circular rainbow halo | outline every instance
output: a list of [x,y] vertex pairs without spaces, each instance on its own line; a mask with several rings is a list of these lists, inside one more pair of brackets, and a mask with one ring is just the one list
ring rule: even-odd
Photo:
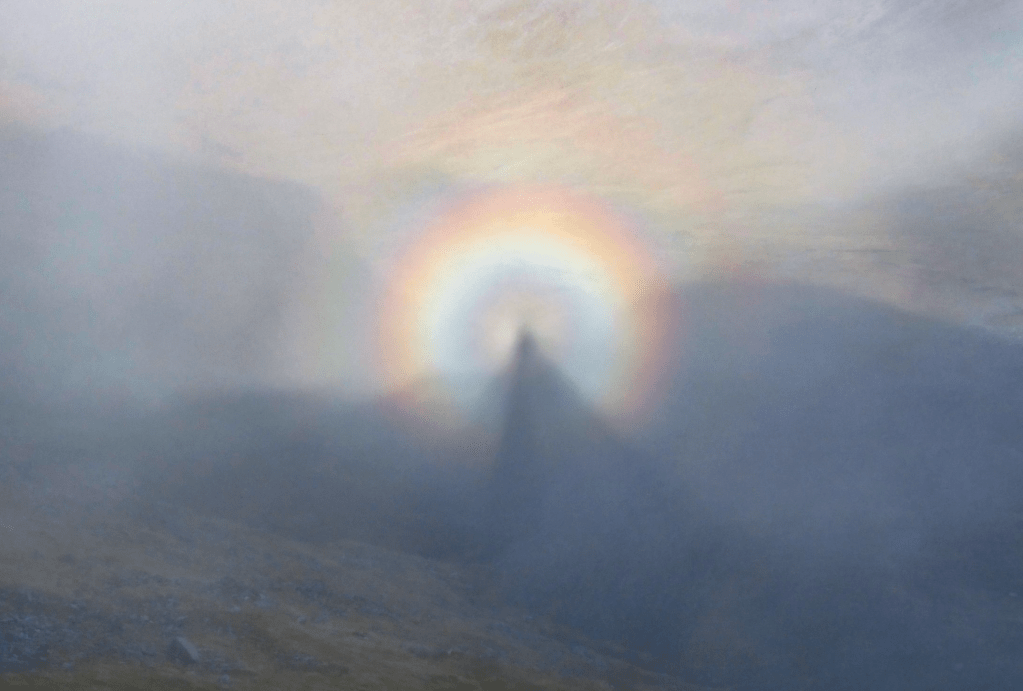
[[458,383],[493,376],[509,364],[519,333],[530,330],[545,355],[576,385],[583,396],[606,412],[627,413],[643,401],[666,338],[662,328],[637,304],[647,295],[665,288],[657,261],[626,221],[603,203],[575,192],[558,188],[515,187],[479,191],[464,195],[447,204],[390,263],[378,328],[379,364],[385,380],[398,388],[423,379],[446,382],[455,401],[459,399]]

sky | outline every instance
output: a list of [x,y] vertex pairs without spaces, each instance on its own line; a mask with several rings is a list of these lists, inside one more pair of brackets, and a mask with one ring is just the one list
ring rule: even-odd
[[[0,124],[78,133],[135,155],[302,186],[315,198],[314,228],[292,265],[287,328],[274,369],[299,382],[334,380],[355,388],[379,385],[387,377],[366,375],[378,298],[365,305],[360,293],[389,294],[393,273],[451,200],[483,188],[563,190],[601,203],[609,227],[635,235],[659,264],[650,281],[689,282],[725,269],[827,284],[954,320],[1018,335],[1023,327],[1023,271],[1011,257],[1023,249],[1023,78],[1023,2],[1005,1],[756,2],[372,0],[344,2],[36,2],[4,0],[0,42]],[[630,311],[620,305],[586,321],[594,344],[620,333]],[[576,354],[599,369],[639,358],[604,347]],[[462,356],[428,332],[434,367]],[[361,346],[320,346],[323,330],[356,334]],[[342,316],[325,326],[319,305],[328,289]],[[580,305],[597,294],[570,271],[568,280]],[[474,279],[449,290],[494,291],[493,280]],[[322,347],[340,348],[336,357],[324,358]],[[453,329],[435,318],[435,332]],[[627,290],[615,300],[639,299]]]

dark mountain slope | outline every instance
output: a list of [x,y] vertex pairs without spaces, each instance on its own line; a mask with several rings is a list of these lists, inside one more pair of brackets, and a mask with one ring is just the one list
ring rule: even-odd
[[691,534],[686,495],[677,488],[671,493],[664,491],[663,466],[618,436],[583,400],[552,363],[545,358],[529,335],[524,333],[508,371],[495,388],[505,397],[504,424],[489,484],[487,557],[501,574],[505,595],[595,636],[623,641],[637,649],[650,649],[653,636],[663,635],[662,612],[675,619],[688,605],[683,601],[679,575],[701,570],[692,561],[693,555],[712,548],[709,530]]
[[426,556],[449,557],[476,549],[479,537],[473,523],[482,477],[474,458],[481,448],[474,437],[424,437],[419,428],[372,403],[348,403],[296,392],[254,390],[185,400],[168,407],[146,423],[151,427],[150,440],[160,440],[145,471],[147,494],[303,540],[319,543],[340,539],[358,539]]
[[313,543],[352,538],[453,561],[486,561],[505,599],[600,638],[626,644],[636,656],[695,683],[745,689],[996,689],[1016,687],[1023,676],[1017,653],[1023,644],[1018,601],[1023,594],[1020,507],[1021,349],[1017,344],[812,287],[733,284],[693,286],[659,305],[679,304],[684,335],[672,370],[664,370],[664,398],[628,437],[606,424],[527,338],[522,341],[515,361],[485,394],[487,410],[502,410],[492,441],[428,434],[378,403],[344,404],[301,393],[251,391],[182,401],[144,419],[128,419],[118,433],[124,458],[134,455],[144,483],[132,499],[143,517],[150,502],[162,499]]
[[[692,501],[689,530],[714,530],[730,545],[707,557],[720,580],[708,588],[692,580],[685,586],[705,604],[700,615],[732,630],[731,654],[744,649],[771,663],[744,668],[719,662],[716,677],[754,688],[792,688],[798,679],[811,688],[1009,688],[1023,679],[1023,672],[1006,650],[1023,645],[1023,633],[1006,624],[985,602],[1009,602],[1023,590],[1023,520],[1023,346],[987,334],[943,323],[828,290],[802,286],[736,282],[689,286],[671,301],[681,308],[684,337],[661,404],[634,437]],[[672,561],[661,556],[660,569]],[[685,540],[673,549],[688,550]]]
[[1022,506],[1016,487],[1023,486],[1023,346],[830,291],[797,286],[732,284],[692,286],[682,296],[686,334],[670,389],[659,409],[637,436],[659,457],[668,460],[688,484],[695,483],[709,508],[758,525],[777,520],[806,537],[832,538],[854,524],[901,521],[907,530],[999,517]]

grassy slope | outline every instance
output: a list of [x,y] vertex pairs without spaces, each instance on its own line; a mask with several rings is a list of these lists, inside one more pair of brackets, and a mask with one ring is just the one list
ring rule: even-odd
[[[8,480],[0,491],[0,596],[5,599],[0,616],[16,617],[22,631],[47,632],[48,661],[31,672],[0,674],[0,687],[44,689],[216,689],[527,689],[696,688],[645,671],[616,658],[613,651],[554,628],[550,623],[499,607],[488,595],[487,573],[350,542],[315,548],[225,521],[188,516],[167,504],[129,510],[112,489],[71,481],[20,486]],[[200,648],[201,663],[183,667],[167,659],[167,644],[181,634]]]

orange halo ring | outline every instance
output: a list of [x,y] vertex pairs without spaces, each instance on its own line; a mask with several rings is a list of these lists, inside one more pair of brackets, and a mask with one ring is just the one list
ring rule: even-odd
[[440,291],[457,283],[457,274],[474,253],[493,248],[522,246],[565,255],[556,259],[597,268],[607,281],[607,299],[613,301],[615,312],[621,317],[620,330],[621,350],[598,404],[608,412],[630,414],[642,407],[654,385],[669,342],[674,336],[654,311],[653,315],[638,304],[647,297],[664,292],[667,287],[659,263],[627,221],[597,200],[563,188],[521,186],[486,190],[465,194],[451,201],[425,226],[415,241],[391,260],[377,328],[378,369],[386,384],[396,387],[439,375],[431,356],[431,339],[438,337],[425,322]]

